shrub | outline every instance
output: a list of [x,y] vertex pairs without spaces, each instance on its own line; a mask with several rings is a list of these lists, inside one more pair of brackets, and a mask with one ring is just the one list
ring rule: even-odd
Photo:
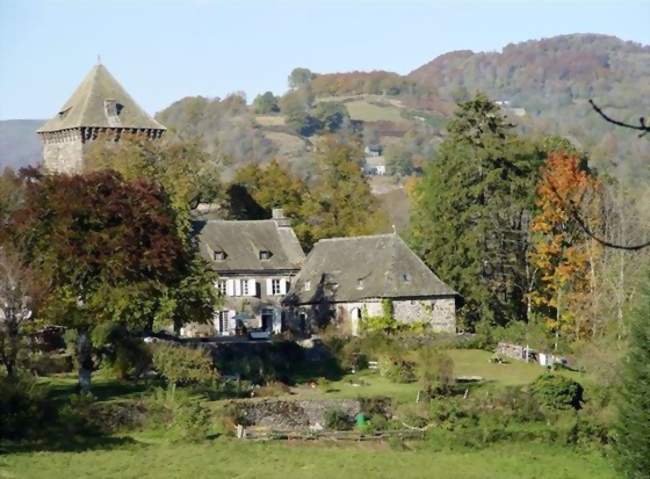
[[165,379],[170,386],[206,383],[218,378],[218,373],[214,367],[212,359],[208,352],[202,349],[195,349],[179,346],[163,344],[156,344],[153,348],[153,363],[154,367]]
[[415,366],[415,362],[404,360],[404,359],[387,356],[379,360],[379,370],[381,375],[396,383],[408,383],[416,381]]
[[50,405],[46,399],[46,391],[36,383],[34,379],[28,376],[22,376],[15,380],[0,377],[0,438],[16,439],[29,436],[42,427],[42,422],[50,412]]
[[174,418],[172,426],[177,435],[180,440],[193,442],[205,439],[210,427],[211,417],[208,409],[201,405],[198,401],[193,400],[191,401],[184,401],[179,404],[174,411]]
[[339,430],[349,430],[353,428],[354,423],[353,419],[347,414],[343,411],[338,409],[331,409],[326,411],[324,417],[325,421],[325,425],[328,429]]
[[577,382],[559,375],[548,374],[544,374],[531,384],[530,391],[540,404],[551,409],[580,409],[583,399],[583,387]]
[[290,389],[288,385],[282,382],[278,381],[271,381],[262,387],[256,390],[254,395],[257,397],[272,397],[290,394]]
[[362,323],[363,330],[369,332],[387,332],[396,331],[398,328],[398,324],[393,315],[393,306],[392,301],[388,299],[384,299],[382,302],[382,316],[371,316],[364,319]]
[[430,347],[423,347],[418,351],[419,373],[419,378],[423,386],[429,397],[433,397],[441,395],[447,395],[451,393],[455,382],[454,373],[454,364],[452,358],[446,353],[437,351]]

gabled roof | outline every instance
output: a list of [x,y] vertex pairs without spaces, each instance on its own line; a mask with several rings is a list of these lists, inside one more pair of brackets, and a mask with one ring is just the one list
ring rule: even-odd
[[[276,270],[298,270],[302,267],[305,255],[296,236],[291,227],[278,226],[276,220],[259,220],[241,221],[219,220],[209,220],[194,222],[194,231],[199,242],[200,254],[209,261],[218,272],[252,271],[266,272]],[[220,251],[226,254],[224,260],[214,260],[214,253]],[[267,251],[272,254],[269,259],[260,259],[260,251]]]
[[[303,268],[294,280],[286,302],[297,304],[317,303],[325,299],[332,302],[343,302],[356,301],[368,298],[384,298],[448,296],[455,296],[459,294],[441,281],[405,243],[396,233],[391,234],[328,239],[319,241],[307,257]],[[309,290],[305,291],[305,282],[309,282]]]
[[[99,64],[93,67],[69,99],[55,116],[44,124],[38,131],[40,133],[58,131],[67,129],[84,127],[129,128],[165,130],[164,126],[152,118],[144,111],[136,103],[118,82],[103,65]],[[119,106],[119,115],[107,115],[105,104],[106,100],[116,102]]]

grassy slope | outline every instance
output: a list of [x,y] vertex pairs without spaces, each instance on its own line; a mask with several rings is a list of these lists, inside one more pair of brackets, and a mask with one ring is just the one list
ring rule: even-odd
[[136,443],[107,450],[57,453],[47,452],[14,454],[0,458],[0,478],[33,478],[60,477],[64,470],[66,477],[103,478],[188,478],[197,479],[210,477],[283,479],[316,478],[417,478],[466,479],[492,478],[507,479],[533,478],[576,479],[603,479],[615,477],[605,460],[595,454],[579,455],[569,449],[534,444],[499,446],[480,451],[436,451],[426,448],[408,451],[392,451],[386,445],[348,444],[343,447],[297,443],[245,443],[235,440],[219,439],[212,443],[195,444],[147,444]]

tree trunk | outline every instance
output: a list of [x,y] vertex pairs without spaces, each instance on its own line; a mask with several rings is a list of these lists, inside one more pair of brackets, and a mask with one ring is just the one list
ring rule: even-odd
[[93,365],[92,358],[92,345],[88,330],[79,331],[77,342],[77,355],[79,367],[78,374],[78,382],[81,392],[89,392],[91,388],[91,377]]
[[557,294],[556,317],[555,341],[554,344],[554,351],[558,351],[559,335],[560,331],[561,311],[562,288],[561,285],[558,289]]

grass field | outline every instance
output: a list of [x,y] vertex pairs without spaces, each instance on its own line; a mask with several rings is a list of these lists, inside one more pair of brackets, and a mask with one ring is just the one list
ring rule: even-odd
[[509,479],[535,478],[570,479],[606,479],[616,477],[604,459],[595,453],[583,454],[564,448],[534,444],[498,446],[479,451],[437,451],[424,444],[413,450],[398,451],[390,449],[386,444],[359,444],[331,445],[296,443],[251,443],[228,439],[218,439],[209,443],[187,444],[148,443],[135,440],[107,449],[67,452],[18,453],[0,457],[0,478],[33,479],[62,477],[69,478],[178,478],[240,478],[291,479],[310,478],[372,478]]
[[264,126],[284,126],[286,123],[286,118],[282,115],[256,115],[255,120],[259,125]]
[[393,106],[379,106],[364,100],[346,102],[345,104],[352,119],[370,122],[383,121],[388,121],[400,124],[407,123],[410,121],[401,116],[401,110]]

